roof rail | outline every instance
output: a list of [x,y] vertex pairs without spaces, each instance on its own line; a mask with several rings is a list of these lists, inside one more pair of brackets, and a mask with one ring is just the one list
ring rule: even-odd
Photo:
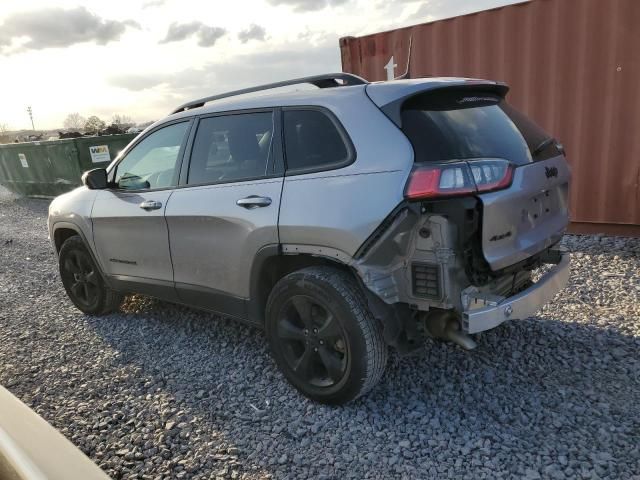
[[252,87],[233,91],[203,98],[189,102],[180,106],[171,113],[173,114],[202,106],[209,102],[234,96],[286,86],[309,83],[320,88],[327,88],[343,86],[361,85],[369,83],[364,79],[351,73],[334,73],[332,74],[325,74],[300,78]]

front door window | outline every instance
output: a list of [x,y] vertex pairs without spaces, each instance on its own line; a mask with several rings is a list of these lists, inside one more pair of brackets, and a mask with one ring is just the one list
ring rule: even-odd
[[181,146],[190,122],[183,122],[164,127],[150,134],[128,152],[126,156],[116,167],[115,183],[119,189],[130,190],[138,190],[164,188],[176,185],[177,169],[177,163]]

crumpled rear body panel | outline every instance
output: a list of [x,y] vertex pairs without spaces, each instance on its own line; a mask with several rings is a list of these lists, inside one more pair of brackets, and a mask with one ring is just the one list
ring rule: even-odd
[[[418,204],[400,209],[388,221],[387,228],[379,232],[370,248],[365,244],[360,252],[360,256],[352,265],[360,275],[365,285],[387,304],[404,303],[415,306],[418,310],[427,310],[434,307],[441,308],[460,307],[460,287],[468,282],[465,275],[462,256],[455,251],[455,238],[456,232],[449,221],[440,214],[422,215]],[[413,264],[428,267],[437,273],[439,286],[437,295],[428,297],[416,295],[412,277],[412,268]]]

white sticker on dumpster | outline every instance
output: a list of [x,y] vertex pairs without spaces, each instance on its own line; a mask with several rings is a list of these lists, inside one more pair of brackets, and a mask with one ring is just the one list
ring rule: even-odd
[[29,168],[29,167],[25,154],[21,153],[19,153],[18,156],[20,162],[24,168]]
[[110,162],[111,160],[108,147],[107,145],[101,145],[99,146],[93,146],[89,147],[92,161],[93,163]]

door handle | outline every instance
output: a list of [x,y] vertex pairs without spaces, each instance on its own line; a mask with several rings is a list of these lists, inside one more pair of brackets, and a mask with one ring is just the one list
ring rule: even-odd
[[272,202],[271,198],[267,197],[263,197],[252,195],[247,197],[237,200],[236,204],[244,208],[249,209],[253,209],[261,207],[265,207],[269,206]]
[[148,200],[143,202],[139,205],[139,207],[147,211],[157,210],[161,208],[162,207],[162,203],[157,201]]

